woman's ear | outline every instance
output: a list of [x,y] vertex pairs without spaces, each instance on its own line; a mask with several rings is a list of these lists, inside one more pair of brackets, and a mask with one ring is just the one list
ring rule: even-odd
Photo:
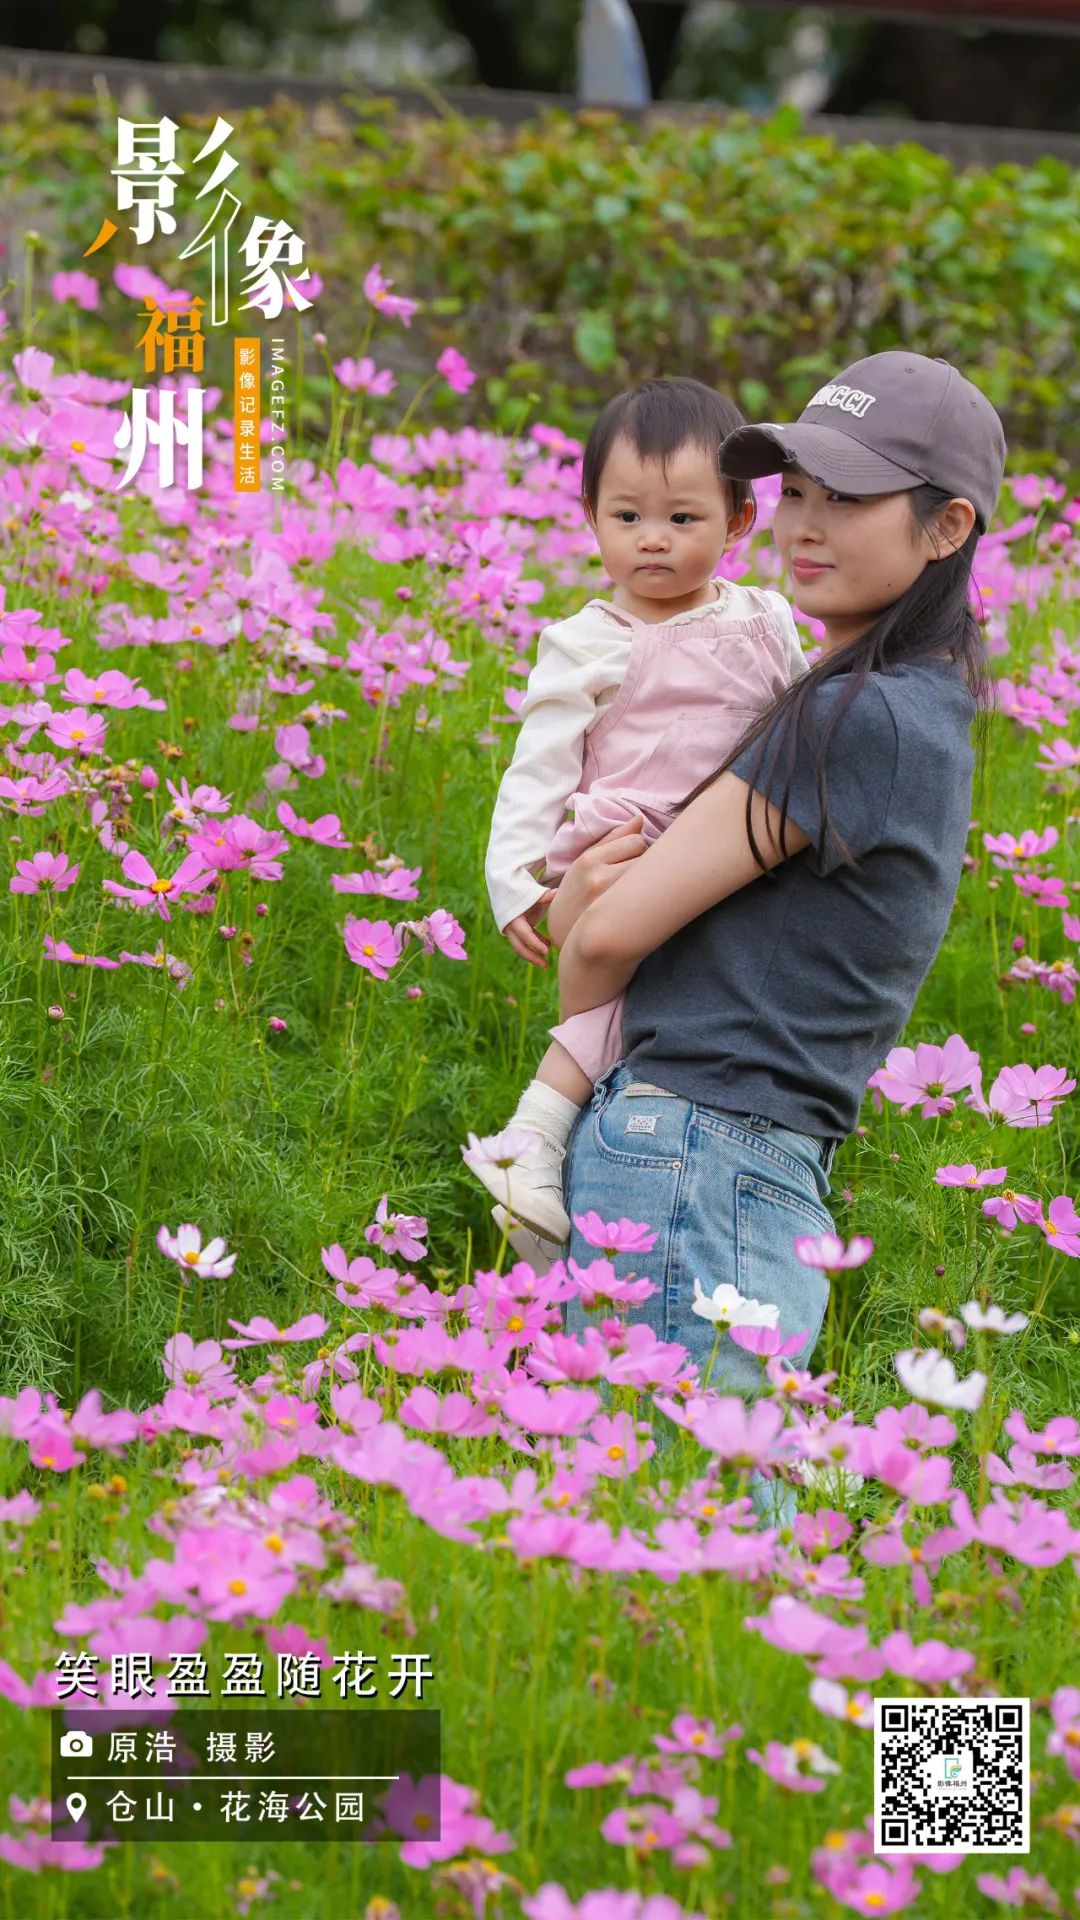
[[926,530],[932,545],[931,559],[939,560],[962,548],[976,522],[975,509],[970,501],[961,496],[949,501]]

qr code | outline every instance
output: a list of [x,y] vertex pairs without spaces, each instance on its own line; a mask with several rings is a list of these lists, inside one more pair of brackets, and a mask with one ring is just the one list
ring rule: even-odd
[[1026,1853],[1029,1849],[1029,1701],[1025,1699],[874,1699],[875,1776],[875,1852]]

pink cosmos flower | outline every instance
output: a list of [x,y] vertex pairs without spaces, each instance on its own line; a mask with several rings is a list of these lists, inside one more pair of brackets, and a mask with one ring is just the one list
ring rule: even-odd
[[978,1172],[973,1162],[941,1166],[937,1169],[934,1177],[936,1183],[948,1187],[962,1187],[973,1189],[999,1184],[1007,1175],[1008,1167],[992,1168]]
[[655,1452],[655,1441],[642,1435],[631,1414],[623,1409],[612,1416],[599,1413],[591,1422],[586,1439],[580,1441],[575,1451],[575,1464],[585,1471],[594,1471],[605,1478],[620,1479],[633,1475],[645,1460]]
[[1061,1756],[1074,1779],[1080,1780],[1080,1688],[1073,1686],[1062,1686],[1057,1689],[1050,1700],[1050,1710],[1054,1730],[1047,1740],[1046,1749],[1049,1754]]
[[[477,1813],[478,1792],[444,1775],[423,1777],[417,1782],[407,1776],[396,1781],[381,1799],[381,1811],[390,1830],[404,1837],[399,1856],[404,1865],[421,1869],[472,1850],[487,1855],[513,1850],[513,1839],[508,1833],[495,1831],[491,1821]],[[438,1823],[440,1837],[437,1841],[424,1841],[422,1835]]]
[[653,1735],[653,1742],[661,1751],[671,1753],[693,1753],[705,1758],[720,1758],[724,1746],[741,1736],[742,1728],[737,1724],[718,1732],[713,1721],[699,1718],[684,1712],[673,1717],[670,1735]]
[[465,357],[454,347],[447,347],[439,357],[436,363],[436,369],[445,379],[454,392],[461,394],[466,393],[476,381],[476,374],[471,370]]
[[429,954],[438,951],[448,958],[458,960],[467,960],[464,944],[464,930],[448,910],[436,909],[422,920],[402,922],[396,930],[399,948],[403,947],[409,935],[414,935],[422,941],[425,952]]
[[189,853],[170,879],[159,878],[147,858],[136,849],[132,849],[122,861],[122,870],[128,878],[136,882],[136,886],[126,886],[109,879],[102,880],[102,888],[117,896],[130,899],[135,906],[152,908],[167,922],[172,917],[166,904],[167,899],[177,904],[185,895],[203,892],[213,873],[196,853]]
[[464,1162],[475,1172],[480,1165],[509,1168],[525,1153],[533,1149],[539,1137],[533,1129],[508,1126],[496,1135],[479,1137],[471,1132],[467,1135],[468,1145],[460,1148]]
[[88,274],[79,269],[54,274],[50,286],[52,298],[57,303],[71,302],[86,311],[93,311],[98,308],[100,300],[100,289],[98,283]]
[[1072,1416],[1060,1415],[1050,1419],[1045,1429],[1040,1432],[1029,1431],[1023,1412],[1013,1409],[1004,1420],[1004,1430],[1012,1439],[1035,1453],[1057,1455],[1065,1457],[1080,1456],[1080,1423]]
[[288,832],[299,838],[306,838],[318,845],[342,849],[350,848],[352,843],[344,838],[339,816],[335,813],[327,813],[310,822],[297,814],[288,801],[281,801],[275,811],[278,819]]
[[1065,1195],[1060,1195],[1051,1201],[1044,1216],[1041,1212],[1035,1219],[1048,1243],[1058,1251],[1071,1257],[1080,1257],[1080,1217],[1071,1198]]
[[1018,838],[1008,833],[997,835],[983,833],[983,846],[991,853],[995,866],[1009,871],[1017,860],[1032,860],[1053,849],[1059,839],[1058,828],[1051,826],[1041,833],[1030,829],[1024,830]]
[[603,1889],[586,1893],[578,1904],[557,1882],[544,1882],[536,1894],[522,1899],[521,1910],[528,1920],[705,1920],[701,1912],[688,1912],[673,1897],[663,1894],[644,1894],[627,1890]]
[[401,296],[392,295],[389,290],[395,282],[383,276],[380,266],[377,262],[368,272],[363,281],[363,295],[386,316],[392,318],[400,318],[407,329],[418,307],[418,303]]
[[1058,876],[1045,876],[1033,873],[1013,873],[1012,879],[1015,886],[1039,906],[1062,909],[1068,908],[1069,900],[1064,881]]
[[953,1033],[942,1046],[921,1042],[916,1048],[900,1047],[891,1050],[883,1067],[870,1077],[868,1085],[875,1088],[887,1099],[899,1105],[902,1114],[921,1101],[920,1114],[925,1118],[951,1112],[956,1105],[952,1095],[976,1084],[979,1071],[979,1057],[958,1034]]
[[70,668],[65,675],[61,696],[67,700],[123,710],[143,709],[149,711],[166,711],[167,704],[164,700],[154,698],[148,690],[119,669],[107,669],[93,676],[78,668]]
[[411,869],[403,865],[388,872],[365,870],[359,873],[341,874],[331,873],[330,880],[335,891],[345,893],[366,893],[404,901],[414,900],[419,896],[416,883],[422,872],[422,868]]
[[44,889],[60,893],[75,883],[80,870],[78,864],[70,865],[65,854],[41,850],[28,859],[16,860],[16,873],[9,882],[9,890],[15,893],[36,894]]
[[857,1268],[866,1263],[873,1253],[874,1243],[868,1236],[855,1235],[847,1244],[836,1234],[825,1234],[820,1236],[795,1236],[793,1244],[797,1258],[805,1265],[824,1270],[830,1275],[836,1275],[844,1270]]
[[826,1775],[840,1774],[841,1768],[828,1757],[817,1743],[807,1739],[800,1739],[786,1745],[776,1740],[768,1741],[764,1755],[754,1747],[746,1749],[746,1758],[765,1772],[777,1783],[792,1791],[820,1793],[824,1788]]
[[381,398],[393,391],[397,383],[394,374],[388,369],[378,370],[374,360],[369,356],[364,356],[358,361],[347,357],[333,364],[333,372],[343,387],[352,392],[362,391]]
[[581,1430],[599,1410],[599,1396],[590,1389],[580,1389],[564,1386],[551,1389],[532,1383],[511,1386],[502,1397],[501,1410],[505,1418],[529,1433],[549,1435],[568,1435]]
[[1043,772],[1053,775],[1068,777],[1080,767],[1080,745],[1075,745],[1063,738],[1058,738],[1051,743],[1043,742],[1040,748],[1036,763]]
[[47,738],[56,746],[86,756],[104,751],[108,725],[101,713],[89,713],[84,707],[78,706],[67,711],[53,714],[46,724],[45,730]]
[[158,1229],[156,1241],[160,1251],[173,1260],[187,1272],[193,1272],[201,1278],[226,1278],[232,1275],[237,1255],[225,1253],[226,1243],[222,1238],[211,1239],[203,1249],[201,1239],[201,1232],[197,1225],[187,1223],[179,1227],[174,1236],[164,1223]]
[[149,294],[158,306],[166,309],[170,306],[182,306],[190,303],[192,296],[187,290],[172,290],[147,266],[118,263],[114,269],[113,280],[119,291],[132,298],[142,301]]
[[222,1345],[229,1350],[265,1344],[282,1344],[320,1338],[327,1330],[328,1323],[316,1312],[304,1316],[284,1330],[280,1330],[265,1316],[256,1316],[247,1324],[230,1317],[229,1322],[241,1337],[222,1341]]
[[734,1464],[751,1467],[769,1463],[783,1451],[779,1443],[784,1423],[783,1409],[774,1400],[757,1400],[748,1408],[738,1396],[723,1396],[701,1403],[691,1419],[691,1408],[687,1409],[687,1424],[702,1448]]
[[424,1243],[428,1228],[426,1218],[402,1213],[388,1214],[388,1197],[384,1194],[378,1203],[374,1221],[364,1229],[364,1238],[368,1243],[379,1246],[385,1254],[392,1256],[397,1254],[408,1261],[426,1258],[427,1249]]
[[797,1352],[802,1348],[808,1336],[809,1329],[801,1329],[785,1340],[778,1326],[739,1324],[728,1327],[730,1337],[734,1344],[764,1360],[773,1358],[784,1359]]
[[382,981],[388,979],[390,970],[398,961],[399,951],[394,929],[390,922],[383,920],[373,922],[366,918],[359,918],[350,914],[346,916],[343,934],[346,950],[353,961],[370,972],[375,979]]
[[605,1222],[595,1210],[574,1216],[574,1222],[587,1243],[601,1250],[609,1260],[621,1252],[650,1252],[655,1245],[658,1236],[644,1223],[633,1222],[625,1217],[613,1222]]
[[1060,1902],[1057,1894],[1048,1879],[1042,1875],[1031,1875],[1023,1867],[1015,1867],[1004,1877],[990,1873],[976,1875],[976,1885],[985,1897],[1001,1905],[1032,1911],[1041,1910],[1052,1914],[1060,1912]]
[[1042,1204],[1036,1199],[1007,1188],[1000,1195],[983,1201],[980,1209],[985,1217],[996,1219],[1003,1232],[1010,1232],[1014,1230],[1018,1220],[1030,1225],[1039,1219]]
[[601,1258],[593,1261],[583,1268],[572,1256],[566,1264],[576,1285],[578,1296],[587,1311],[597,1306],[609,1303],[614,1306],[627,1308],[640,1304],[659,1290],[648,1278],[636,1279],[618,1277],[611,1261]]
[[839,1903],[869,1917],[896,1913],[912,1906],[918,1895],[919,1884],[909,1857],[902,1855],[886,1862],[874,1860],[852,1868],[849,1873],[832,1884],[830,1890]]
[[220,826],[205,827],[190,834],[188,843],[192,854],[199,854],[211,870],[225,872],[245,870],[255,879],[277,882],[283,877],[280,856],[287,852],[289,844],[286,835],[266,827],[245,815],[235,814]]
[[963,1322],[935,1307],[924,1307],[919,1310],[917,1318],[919,1327],[922,1331],[947,1337],[955,1350],[961,1350],[965,1347],[967,1336]]
[[982,1111],[997,1113],[1006,1125],[1019,1128],[1032,1128],[1048,1124],[1058,1103],[1075,1089],[1076,1079],[1067,1077],[1067,1070],[1050,1065],[1033,1068],[1027,1063],[1003,1067],[992,1085],[984,1107],[980,1098],[971,1101]]
[[166,1378],[175,1384],[207,1391],[230,1389],[235,1385],[235,1374],[231,1363],[224,1360],[221,1345],[212,1339],[195,1343],[187,1332],[179,1332],[166,1341],[162,1362]]
[[496,1430],[494,1421],[464,1393],[454,1392],[441,1396],[429,1387],[415,1386],[404,1399],[398,1411],[398,1418],[403,1425],[424,1432],[450,1434],[462,1437],[472,1437],[490,1434]]

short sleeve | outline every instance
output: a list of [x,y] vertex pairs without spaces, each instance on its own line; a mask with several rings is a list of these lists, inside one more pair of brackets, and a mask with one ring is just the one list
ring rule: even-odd
[[[859,859],[880,843],[884,833],[899,758],[899,738],[890,705],[872,677],[854,696],[834,727],[826,745],[825,778],[831,831],[826,839],[824,858],[819,861],[815,847],[821,831],[821,809],[810,751],[801,729],[787,803],[787,816],[809,836],[808,862],[815,874],[828,875],[843,862],[836,835],[852,855]],[[778,807],[784,798],[788,749],[776,750],[776,731],[767,734],[760,768],[754,773],[762,743],[756,740],[736,756],[729,769]],[[823,733],[847,689],[847,677],[840,674],[818,685],[809,696],[818,734]]]

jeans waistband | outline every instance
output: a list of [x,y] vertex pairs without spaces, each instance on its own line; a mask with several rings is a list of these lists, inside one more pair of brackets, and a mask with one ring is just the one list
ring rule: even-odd
[[[841,1137],[810,1134],[801,1129],[786,1129],[783,1123],[763,1114],[713,1106],[707,1103],[691,1101],[689,1104],[701,1107],[710,1112],[724,1114],[741,1127],[765,1134],[775,1129],[799,1132],[815,1143],[822,1168],[827,1177],[831,1172],[836,1153],[842,1142]],[[621,1060],[611,1067],[596,1083],[597,1090],[606,1085],[616,1088],[632,1084],[654,1085],[644,1076]],[[658,1087],[657,1092],[672,1094],[675,1090]]]

